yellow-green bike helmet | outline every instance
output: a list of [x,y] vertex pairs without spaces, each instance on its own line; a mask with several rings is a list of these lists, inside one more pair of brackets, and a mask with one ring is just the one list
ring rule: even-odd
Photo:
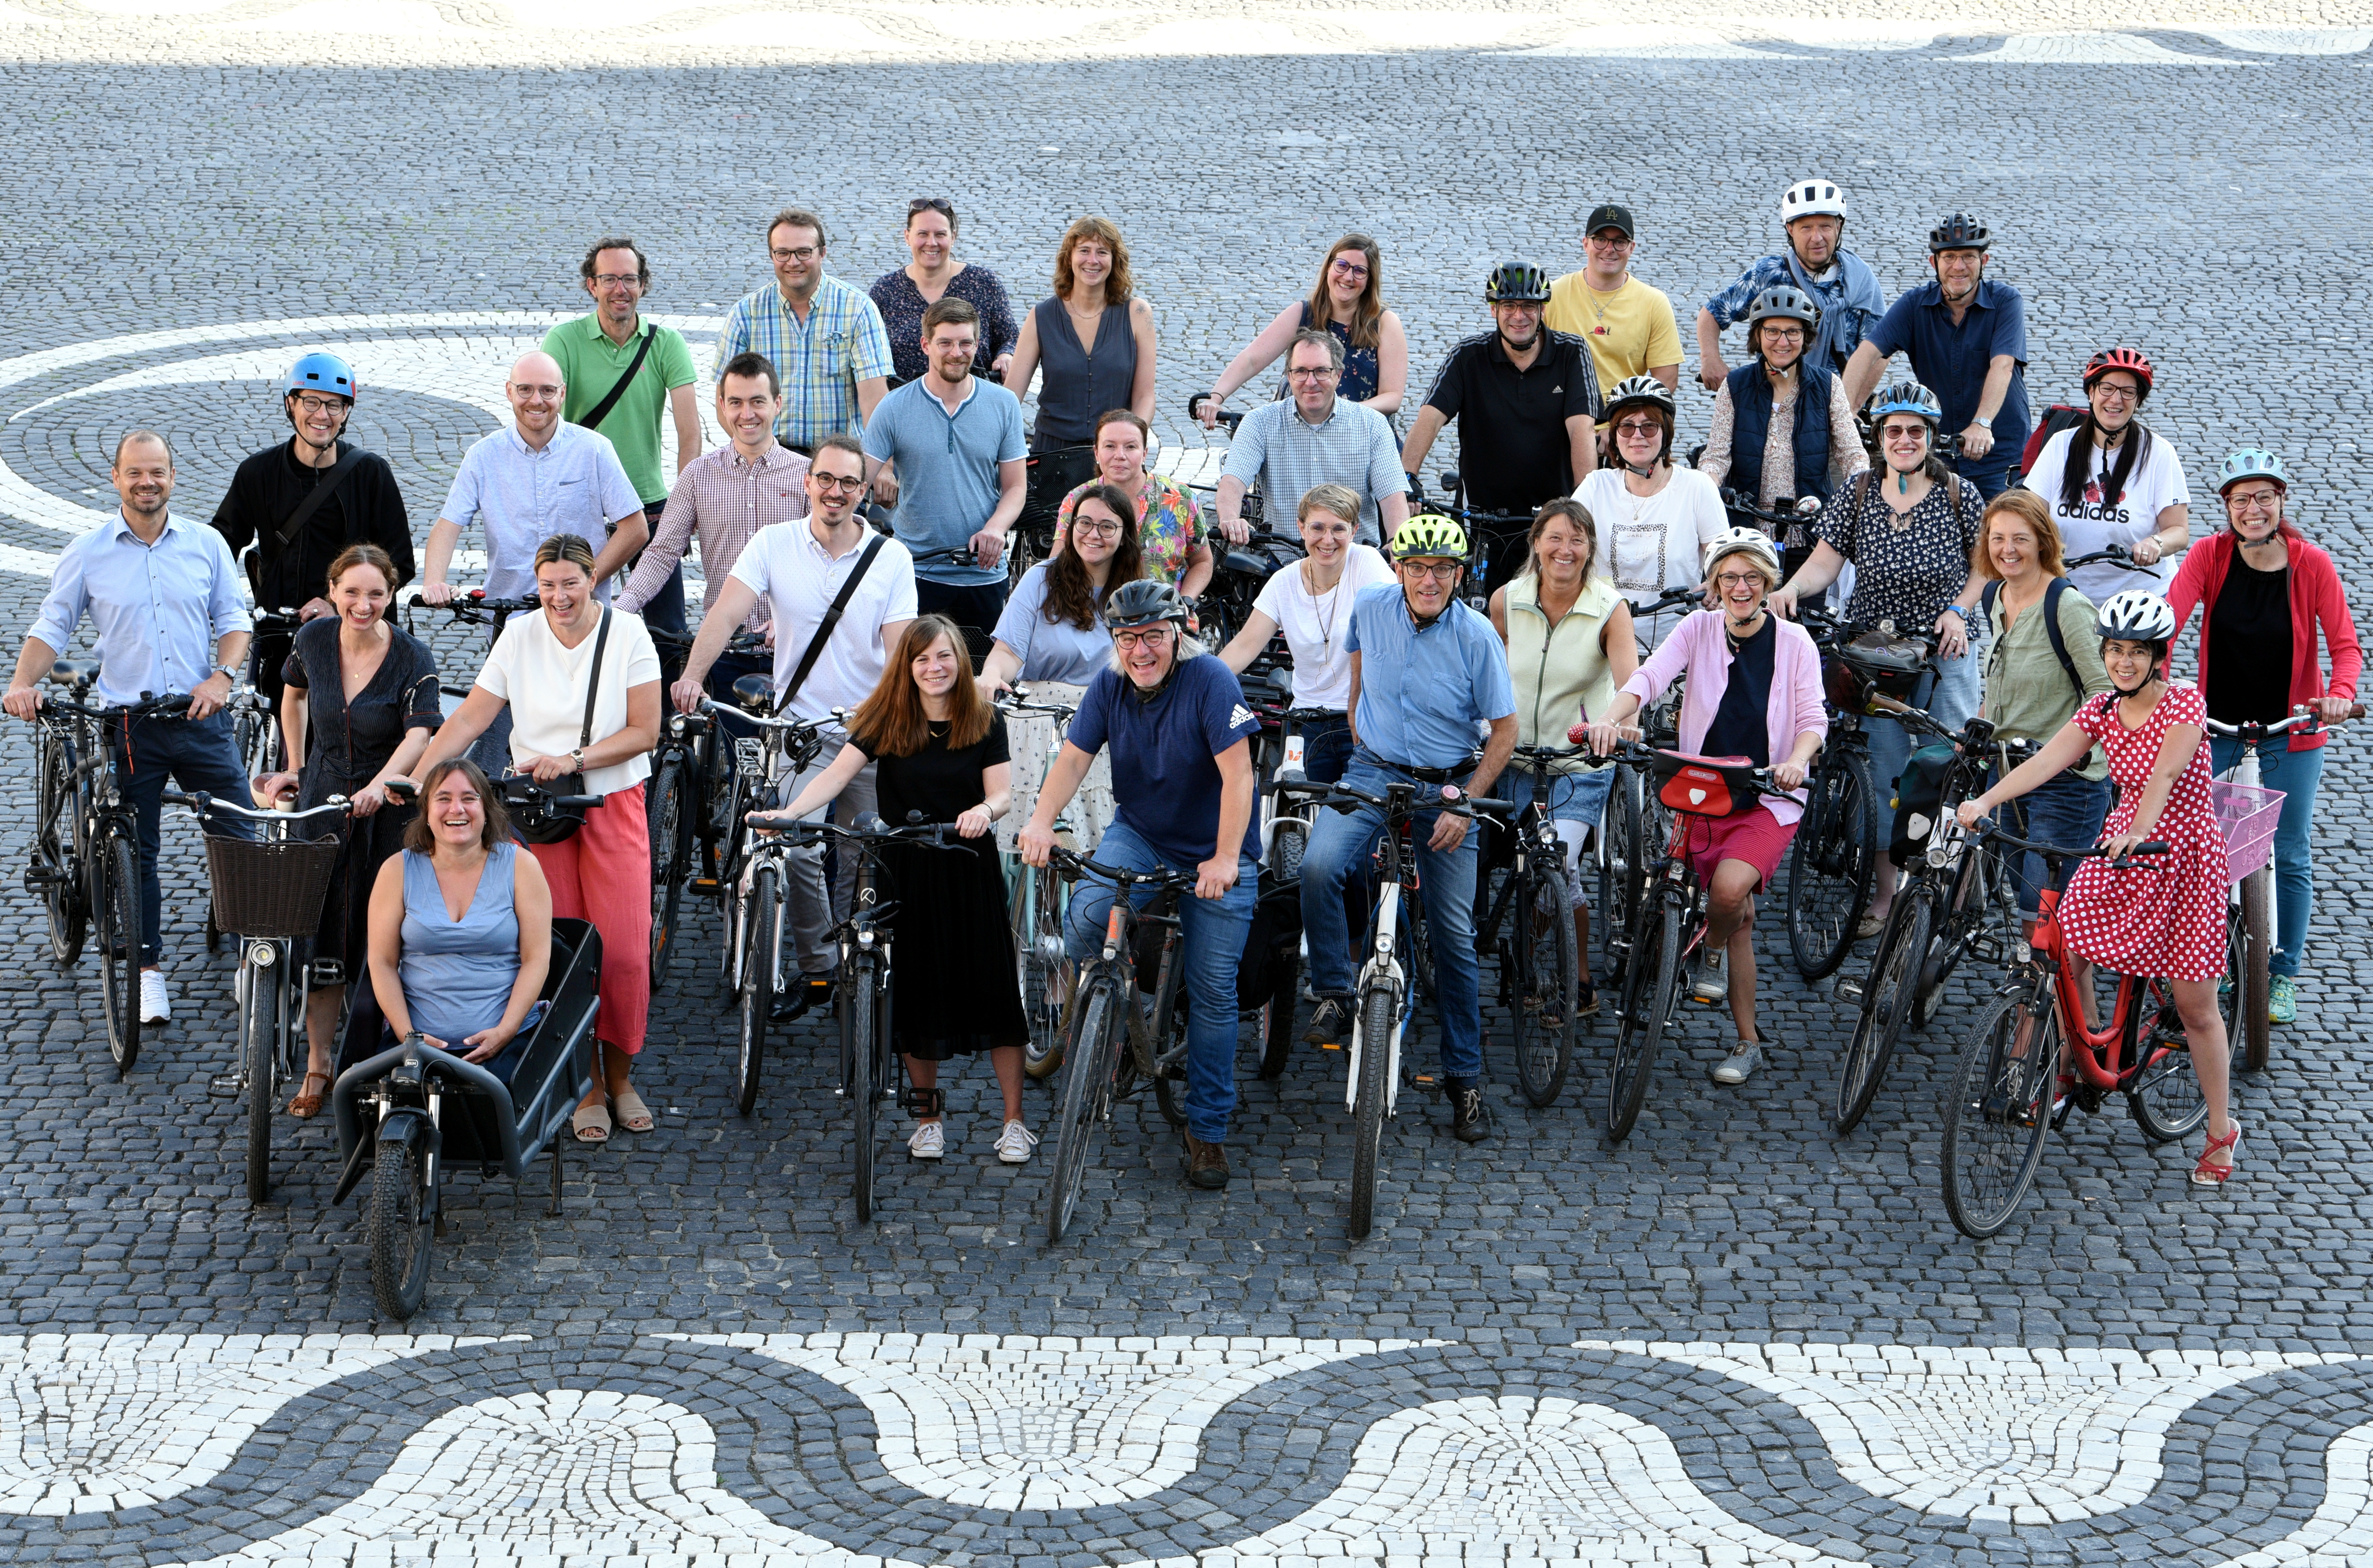
[[1468,542],[1462,527],[1452,518],[1437,513],[1422,513],[1407,520],[1394,535],[1387,549],[1394,562],[1415,558],[1448,558],[1464,562],[1468,553]]

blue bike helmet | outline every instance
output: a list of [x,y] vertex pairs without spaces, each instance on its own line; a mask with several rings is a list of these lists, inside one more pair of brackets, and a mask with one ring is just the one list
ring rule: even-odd
[[327,392],[345,397],[350,404],[357,396],[357,383],[352,367],[340,356],[325,351],[314,351],[302,356],[290,369],[284,386],[284,397],[306,391]]
[[2283,462],[2277,454],[2264,449],[2243,449],[2229,455],[2221,465],[2217,476],[2217,488],[2221,497],[2236,484],[2248,479],[2266,479],[2286,493],[2287,478]]
[[1892,415],[1906,414],[1922,418],[1934,427],[1941,422],[1943,415],[1940,404],[1933,392],[1922,383],[1907,380],[1887,389],[1871,406],[1870,416],[1875,424]]

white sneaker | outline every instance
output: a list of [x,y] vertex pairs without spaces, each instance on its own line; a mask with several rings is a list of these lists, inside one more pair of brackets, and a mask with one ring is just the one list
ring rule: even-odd
[[1011,1164],[1027,1163],[1039,1139],[1019,1119],[1006,1122],[995,1147],[999,1161]]
[[140,1020],[143,1025],[161,1025],[170,1023],[171,1012],[170,988],[161,971],[145,968],[140,971]]
[[910,1156],[919,1160],[940,1160],[944,1154],[944,1131],[942,1122],[935,1120],[919,1124],[910,1138],[908,1145]]
[[1704,952],[1701,958],[1698,972],[1692,983],[1692,995],[1699,1002],[1718,1003],[1726,1000],[1728,992],[1726,949]]

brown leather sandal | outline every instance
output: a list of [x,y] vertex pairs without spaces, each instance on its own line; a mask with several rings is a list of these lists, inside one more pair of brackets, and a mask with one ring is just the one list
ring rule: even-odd
[[290,1099],[286,1108],[290,1117],[302,1119],[315,1117],[321,1110],[324,1094],[311,1092],[310,1083],[317,1079],[323,1082],[326,1092],[333,1082],[333,1076],[329,1072],[308,1069],[304,1075],[300,1092]]

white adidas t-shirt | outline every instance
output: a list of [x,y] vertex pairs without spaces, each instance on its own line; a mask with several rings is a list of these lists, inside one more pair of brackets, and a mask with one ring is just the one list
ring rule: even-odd
[[[2022,484],[2047,500],[2061,535],[2066,558],[2095,553],[2114,543],[2130,548],[2137,541],[2158,531],[2158,515],[2169,505],[2190,505],[2191,498],[2180,455],[2169,441],[2153,432],[2148,451],[2130,476],[2117,502],[2104,505],[2102,477],[2123,451],[2091,449],[2094,467],[2083,491],[2083,504],[2073,509],[2062,504],[2061,494],[2068,454],[2075,429],[2056,433],[2044,446]],[[2104,562],[2078,568],[2069,574],[2074,584],[2098,605],[2115,592],[2155,586],[2163,594],[2173,575],[2174,556],[2166,556],[2145,575]]]

